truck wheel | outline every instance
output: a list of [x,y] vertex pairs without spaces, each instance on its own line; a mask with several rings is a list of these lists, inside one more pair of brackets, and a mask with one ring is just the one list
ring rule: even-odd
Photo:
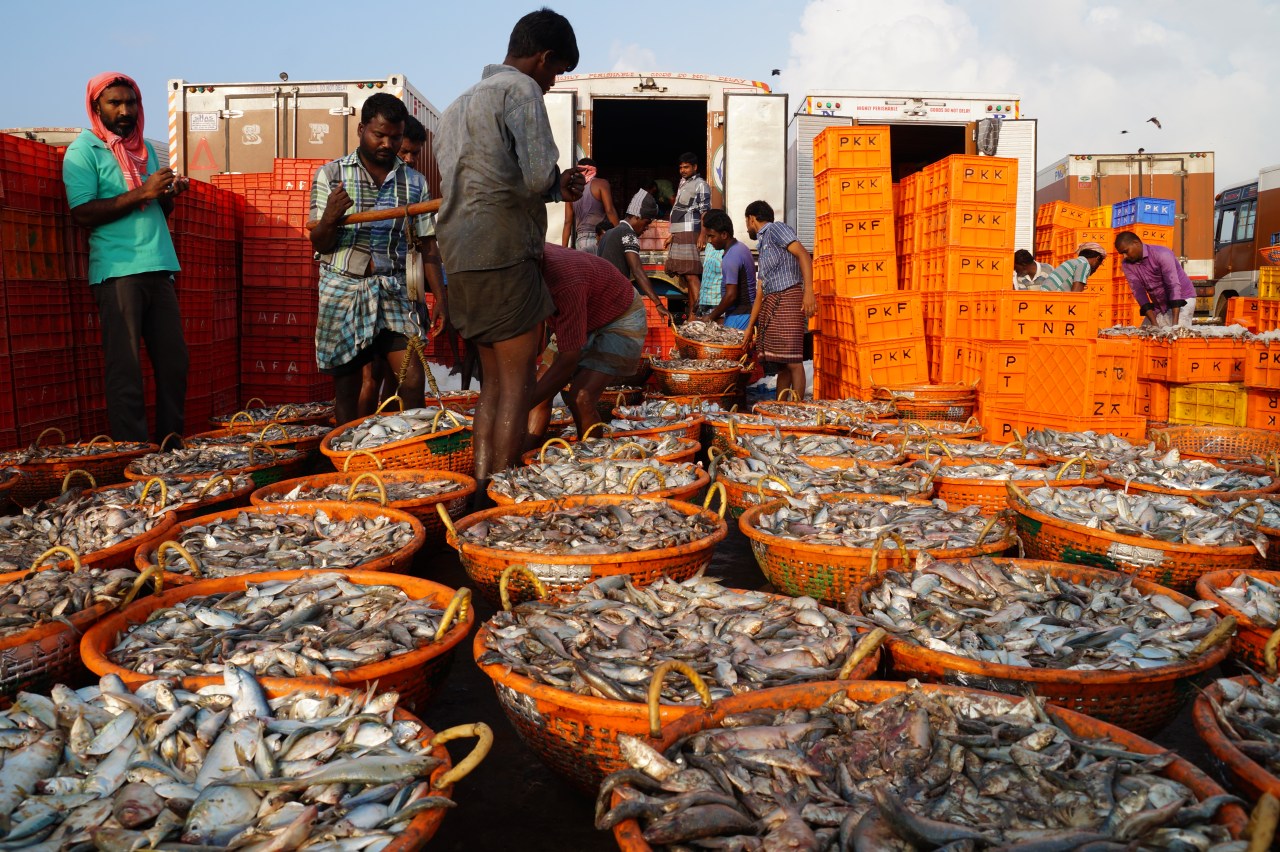
[[1225,324],[1226,316],[1228,312],[1229,300],[1238,296],[1237,291],[1225,291],[1219,295],[1213,314],[1216,321],[1220,324]]

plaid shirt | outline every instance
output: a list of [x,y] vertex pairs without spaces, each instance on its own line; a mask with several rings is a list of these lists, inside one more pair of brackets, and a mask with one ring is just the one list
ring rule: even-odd
[[699,300],[700,306],[713,308],[719,304],[723,291],[722,260],[725,253],[708,245],[704,251]]
[[1041,288],[1045,291],[1067,292],[1072,290],[1072,285],[1076,283],[1086,283],[1092,271],[1086,258],[1078,256],[1065,262],[1049,272],[1045,278],[1041,280]]
[[783,291],[803,282],[803,275],[799,261],[787,248],[799,239],[795,231],[787,223],[774,221],[766,224],[758,233],[759,272],[758,280],[763,281],[765,295]]
[[[360,161],[357,151],[326,164],[318,171],[312,186],[309,217],[317,221],[323,213],[333,184],[340,182],[353,201],[350,213],[379,209],[390,209],[431,199],[424,176],[398,159],[382,185],[378,186]],[[321,256],[322,263],[338,272],[360,276],[366,273],[404,277],[408,244],[403,238],[405,222],[402,217],[390,220],[339,227],[337,245],[331,253]],[[414,218],[414,233],[421,239],[435,234],[435,216],[430,214]],[[355,258],[366,254],[372,259],[366,266]]]
[[693,177],[681,180],[676,194],[676,198],[670,214],[670,233],[687,232],[700,233],[702,215],[711,209],[711,192],[709,184],[700,176],[695,174]]

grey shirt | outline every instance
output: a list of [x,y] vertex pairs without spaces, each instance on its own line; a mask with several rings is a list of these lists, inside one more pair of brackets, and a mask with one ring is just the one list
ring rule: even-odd
[[433,146],[441,173],[442,206],[437,217],[436,233],[445,268],[449,273],[504,268],[526,260],[541,260],[547,227],[546,201],[560,201],[558,156],[540,86],[532,78],[508,65],[487,65],[480,80],[445,110]]

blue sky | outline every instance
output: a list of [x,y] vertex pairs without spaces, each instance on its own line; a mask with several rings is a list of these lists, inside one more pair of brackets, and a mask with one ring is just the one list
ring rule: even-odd
[[[553,2],[575,25],[583,58],[578,71],[668,70],[760,79],[797,98],[810,88],[855,88],[1006,91],[1021,94],[1024,115],[1039,119],[1041,168],[1068,153],[1111,153],[1144,147],[1149,151],[1216,151],[1219,186],[1257,174],[1258,168],[1280,161],[1280,120],[1275,83],[1280,77],[1280,4],[1270,0],[1234,0],[1210,5],[1200,0],[836,0],[743,0],[733,3],[613,3]],[[513,21],[535,6],[524,2],[357,4],[321,0],[305,3],[185,0],[163,4],[147,0],[116,6],[79,0],[48,4],[8,1],[4,11],[6,42],[0,63],[9,86],[0,108],[0,126],[83,126],[83,84],[96,72],[115,69],[133,75],[143,88],[150,138],[165,137],[164,83],[172,77],[197,82],[265,81],[286,70],[293,80],[404,75],[441,109],[478,77],[482,65],[501,60]],[[1142,124],[1151,115],[1160,116],[1164,130]]]

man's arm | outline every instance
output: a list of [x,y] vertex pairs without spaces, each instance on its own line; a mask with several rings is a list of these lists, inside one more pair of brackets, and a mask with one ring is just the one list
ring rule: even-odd
[[552,363],[546,371],[538,380],[533,391],[531,407],[535,407],[544,403],[551,399],[560,391],[565,388],[576,372],[581,354],[581,348],[565,351],[558,351]]
[[[167,217],[172,209],[172,192],[168,187],[176,185],[172,169],[164,168],[150,175],[141,186],[110,198],[86,200],[70,208],[70,216],[76,224],[86,228],[93,228],[119,220],[150,201],[159,201]],[[84,187],[91,184],[96,191],[97,181],[90,164],[71,158],[64,163],[64,180],[79,187]]]
[[637,253],[626,252],[625,257],[634,280],[641,291],[654,305],[659,314],[665,319],[670,319],[670,313],[663,305],[655,291],[641,263]]
[[803,309],[806,317],[813,317],[817,308],[813,285],[811,256],[798,240],[793,240],[786,249],[798,259],[802,275],[803,297]]
[[573,232],[574,212],[573,204],[566,204],[564,207],[564,225],[562,231],[562,246],[566,247],[570,247],[570,243]]
[[721,301],[706,315],[702,319],[707,322],[715,322],[727,312],[729,308],[736,303],[738,296],[738,284],[723,283]]
[[438,335],[444,330],[447,314],[447,303],[443,285],[442,264],[437,240],[434,235],[422,239],[424,273],[428,287],[432,295],[435,308],[430,319],[429,333],[432,338]]
[[310,211],[311,218],[319,222],[309,235],[313,249],[320,254],[328,254],[337,246],[339,233],[340,222],[343,216],[354,204],[340,182],[331,184],[327,165],[317,171],[312,187]]
[[581,172],[574,167],[562,173],[557,165],[558,153],[551,130],[544,101],[540,95],[507,111],[505,119],[514,141],[516,155],[526,189],[551,201],[576,201],[582,196],[583,183]]
[[603,206],[606,217],[612,226],[616,227],[621,222],[613,204],[611,187],[606,180],[598,178],[593,183],[592,191]]

